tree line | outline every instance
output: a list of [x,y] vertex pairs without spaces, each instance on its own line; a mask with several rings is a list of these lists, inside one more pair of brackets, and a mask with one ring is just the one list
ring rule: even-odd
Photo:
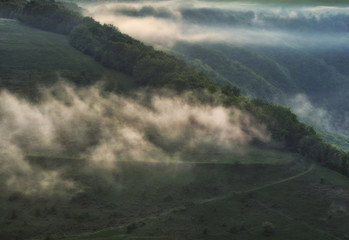
[[163,87],[171,88],[180,91],[191,90],[205,92],[201,100],[205,101],[214,98],[213,102],[230,106],[234,106],[248,111],[258,119],[266,124],[271,134],[273,139],[284,143],[285,148],[290,151],[299,153],[304,156],[345,175],[349,176],[349,153],[338,149],[323,141],[316,133],[313,128],[298,121],[296,115],[291,112],[289,108],[272,104],[260,99],[249,100],[240,94],[240,89],[234,86],[227,86],[216,83],[201,72],[199,72],[188,66],[182,61],[161,51],[156,50],[122,33],[112,25],[100,24],[91,18],[83,16],[66,8],[63,3],[59,3],[52,0],[32,0],[28,2],[24,0],[11,1],[7,0],[0,0],[0,16],[5,17],[15,18],[24,23],[34,27],[49,31],[67,35],[72,46],[82,52],[92,57],[104,66],[132,76],[137,80],[139,86],[145,86],[158,88]]

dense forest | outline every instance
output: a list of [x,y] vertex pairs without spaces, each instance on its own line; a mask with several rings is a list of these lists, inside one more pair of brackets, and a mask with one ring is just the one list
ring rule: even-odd
[[84,53],[91,56],[98,62],[105,66],[132,76],[137,80],[139,87],[170,88],[180,92],[190,90],[203,93],[200,101],[228,106],[237,106],[248,111],[268,126],[274,140],[283,142],[286,150],[299,153],[327,167],[349,176],[349,153],[339,150],[322,140],[311,127],[299,122],[296,116],[288,108],[272,104],[260,99],[250,101],[242,96],[238,88],[219,84],[210,79],[207,75],[188,66],[182,61],[161,51],[156,50],[122,33],[110,25],[103,25],[88,17],[83,16],[66,8],[64,4],[51,0],[13,1],[1,0],[0,5],[0,16],[17,19],[25,24],[48,31],[68,35],[72,46]]

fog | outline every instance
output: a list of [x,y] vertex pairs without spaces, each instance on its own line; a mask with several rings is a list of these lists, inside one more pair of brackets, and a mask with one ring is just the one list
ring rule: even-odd
[[340,133],[342,126],[337,126],[333,119],[331,115],[326,109],[320,107],[314,106],[305,94],[298,94],[289,100],[289,105],[291,109],[301,120],[310,124],[318,128],[325,130],[329,132]]
[[[162,163],[171,162],[217,161],[217,155],[225,155],[231,156],[244,154],[250,142],[256,140],[265,142],[269,139],[265,126],[261,125],[248,114],[238,109],[228,108],[200,103],[195,100],[195,93],[189,92],[179,96],[170,92],[139,91],[132,96],[122,96],[100,91],[98,86],[86,88],[78,88],[63,82],[49,88],[41,89],[42,101],[35,103],[29,102],[7,91],[1,91],[0,96],[0,133],[2,137],[0,157],[0,176],[7,188],[27,194],[61,194],[77,192],[80,187],[67,173],[75,161],[84,162],[79,168],[86,172],[97,169],[118,171],[118,165],[120,161],[158,162]],[[47,156],[65,156],[71,158],[69,164],[57,163],[58,167],[54,171],[43,167],[31,161],[29,156],[33,154]]]
[[269,5],[234,3],[236,2],[184,1],[151,1],[117,2],[112,3],[80,4],[86,10],[85,14],[90,16],[103,23],[113,24],[123,32],[148,43],[171,47],[176,41],[207,42],[226,42],[245,45],[274,45],[297,47],[315,47],[326,46],[339,47],[348,42],[349,36],[348,32],[349,28],[349,7],[286,7]]
[[[84,3],[80,4],[85,10],[85,14],[90,16],[103,23],[113,24],[121,31],[163,50],[173,50],[178,42],[187,42],[200,44],[207,48],[222,51],[213,44],[226,44],[226,46],[239,47],[252,50],[252,54],[259,54],[264,57],[271,58],[285,68],[285,75],[290,76],[290,72],[297,77],[307,77],[303,79],[293,79],[304,88],[291,93],[287,97],[291,101],[282,103],[292,107],[302,120],[312,124],[316,127],[333,132],[347,133],[347,108],[343,107],[345,100],[337,100],[332,100],[330,92],[336,92],[342,89],[348,89],[349,75],[342,76],[348,73],[340,62],[348,60],[344,57],[336,59],[336,52],[343,56],[349,52],[349,6],[304,6],[273,4],[265,4],[221,1],[108,1],[110,2]],[[296,64],[295,59],[300,56],[305,59],[312,57],[315,61],[308,61],[300,70],[295,69]],[[206,55],[196,52],[192,54],[205,64]],[[293,97],[298,94],[305,97],[307,104],[302,104],[299,97]],[[319,72],[317,65],[323,64],[324,70],[323,77]],[[315,120],[326,115],[326,120],[320,122]],[[179,56],[183,55],[183,59],[187,60],[185,52],[181,52]],[[320,86],[329,86],[320,93]],[[276,99],[278,95],[266,97],[268,99]],[[315,69],[312,74],[307,73],[308,69]],[[278,88],[282,83],[273,85]],[[313,106],[305,110],[305,106]],[[325,79],[324,75],[328,75],[328,80]],[[293,51],[299,55],[292,55]],[[233,60],[240,61],[237,57]],[[299,75],[304,71],[304,76]],[[253,66],[248,66],[253,70]]]
[[288,104],[287,104],[290,108],[298,117],[302,121],[312,125],[316,128],[339,135],[348,136],[349,134],[348,128],[349,124],[349,116],[348,112],[344,112],[341,118],[336,118],[337,115],[332,114],[329,110],[323,107],[317,105],[311,102],[308,97],[304,94],[298,94],[289,99]]

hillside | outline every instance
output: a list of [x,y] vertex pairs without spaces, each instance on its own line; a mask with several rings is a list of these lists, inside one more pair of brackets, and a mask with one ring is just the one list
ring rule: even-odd
[[[197,174],[204,169],[211,168],[201,176],[195,175],[197,181],[203,180],[204,185],[213,183],[214,189],[201,189],[192,184],[186,185],[186,181],[181,181],[181,188],[163,198],[163,203],[172,206],[160,211],[155,211],[149,215],[124,224],[118,227],[110,228],[94,233],[84,234],[78,237],[64,238],[68,240],[92,239],[96,240],[103,239],[132,239],[136,238],[177,239],[229,239],[233,238],[246,239],[263,239],[268,238],[295,239],[346,239],[348,232],[346,226],[346,222],[349,216],[346,212],[348,196],[339,192],[348,190],[348,179],[322,168],[310,166],[298,172],[284,174],[285,167],[290,168],[289,164],[279,169],[279,173],[274,172],[276,166],[241,165],[229,166],[201,166],[197,165],[191,170]],[[203,193],[217,193],[221,192],[221,187],[228,187],[222,193],[199,199],[190,197],[194,193],[195,197]],[[264,222],[270,222],[276,228],[269,232],[262,227]],[[276,178],[265,181],[266,173],[271,174]],[[185,194],[186,201],[180,205],[181,193]],[[245,179],[246,173],[255,172],[250,179]],[[254,182],[260,181],[258,185],[249,185],[250,180]],[[171,188],[176,189],[176,183],[170,182]],[[144,202],[148,200],[149,193],[147,189]],[[263,170],[262,177],[257,169]],[[161,191],[157,191],[157,195],[161,197]],[[212,180],[204,180],[206,177]]]
[[[249,99],[241,95],[239,87],[215,82],[206,75],[188,66],[182,61],[123,33],[113,26],[99,23],[92,19],[70,11],[54,1],[32,1],[25,4],[22,0],[15,20],[0,19],[0,73],[2,84],[0,95],[0,203],[0,239],[16,240],[149,239],[340,239],[348,239],[349,201],[349,154],[323,142],[313,128],[298,121],[297,116],[285,107],[269,103],[261,99]],[[244,72],[246,78],[254,76],[257,83],[266,83],[269,74],[282,78],[284,84],[290,84],[290,72],[271,58],[256,56],[256,63],[266,62],[254,70],[243,65],[244,58],[253,59],[253,54],[236,48],[233,55],[240,51],[241,59],[231,61],[223,56],[230,51],[208,51],[211,65],[227,61],[227,66]],[[199,54],[206,51],[203,46],[197,46]],[[94,84],[102,79],[107,85]],[[255,85],[246,83],[246,89]]]
[[[345,103],[349,85],[349,76],[341,65],[347,63],[346,55],[347,49],[343,46],[341,55],[335,50],[325,52],[317,51],[307,51],[300,49],[281,47],[240,47],[228,44],[211,44],[207,43],[193,44],[181,42],[175,45],[172,49],[173,54],[184,60],[199,70],[203,71],[218,82],[225,84],[232,84],[240,87],[245,96],[258,97],[289,106],[297,113],[297,107],[293,102],[297,95],[305,95],[312,107],[303,111],[302,115],[298,115],[302,120],[324,131],[347,135],[346,118],[348,110]],[[325,123],[317,121],[317,111],[319,115],[322,110]],[[305,100],[303,102],[297,104],[308,104]]]

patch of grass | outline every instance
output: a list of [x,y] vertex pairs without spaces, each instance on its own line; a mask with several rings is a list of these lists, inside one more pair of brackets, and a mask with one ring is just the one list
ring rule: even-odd
[[132,78],[118,72],[103,67],[91,58],[81,53],[70,46],[67,37],[57,34],[46,32],[25,26],[16,20],[0,19],[0,86],[12,90],[27,93],[32,90],[35,91],[35,87],[39,85],[49,85],[58,80],[60,77],[68,79],[78,84],[88,85],[100,80],[105,80],[111,89],[125,89],[132,88],[134,83]]
[[319,166],[316,166],[312,172],[313,173],[307,177],[311,178],[314,182],[321,182],[321,178],[324,184],[333,184],[334,186],[349,187],[349,178],[337,172],[333,171],[329,171],[328,168],[323,167]]

